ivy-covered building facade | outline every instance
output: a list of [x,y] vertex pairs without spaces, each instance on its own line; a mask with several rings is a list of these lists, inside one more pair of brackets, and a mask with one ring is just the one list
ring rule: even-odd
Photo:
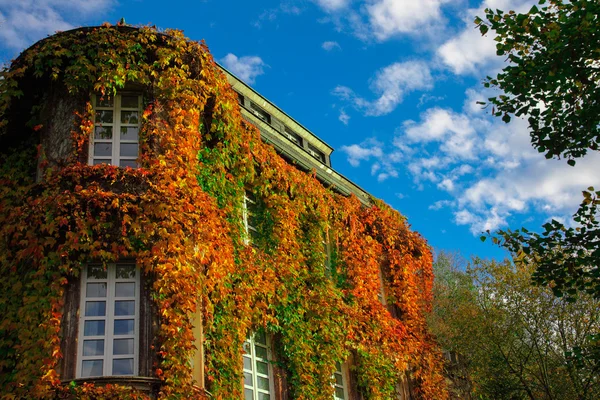
[[0,82],[0,389],[1,398],[204,399],[446,399],[440,354],[426,328],[425,317],[431,304],[432,260],[430,248],[398,212],[368,194],[330,167],[330,147],[288,115],[213,61],[206,45],[186,39],[181,32],[107,25],[58,33],[25,50],[2,75]]

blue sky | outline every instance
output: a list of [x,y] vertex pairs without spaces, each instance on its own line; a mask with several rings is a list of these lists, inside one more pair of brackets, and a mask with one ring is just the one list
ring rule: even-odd
[[562,160],[546,160],[530,146],[526,120],[513,120],[508,126],[475,103],[497,93],[483,90],[481,80],[501,68],[504,60],[496,56],[493,37],[481,37],[471,21],[486,7],[526,11],[534,3],[529,0],[494,0],[474,1],[452,0],[294,0],[283,1],[165,0],[0,0],[0,62],[7,62],[32,43],[56,31],[84,25],[98,25],[105,21],[115,23],[123,16],[128,24],[182,29],[191,40],[205,40],[217,60],[337,150],[332,154],[332,167],[401,212],[436,250],[459,251],[463,256],[504,257],[507,253],[487,242],[481,244],[478,234],[484,230],[524,226],[535,229],[551,217],[567,222],[581,200],[581,191],[591,185],[599,186],[600,156],[594,152],[571,168]]

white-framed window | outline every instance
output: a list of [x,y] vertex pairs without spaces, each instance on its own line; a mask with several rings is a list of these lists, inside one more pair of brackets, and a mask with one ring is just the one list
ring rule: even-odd
[[290,128],[286,126],[284,126],[284,128],[283,135],[286,137],[295,144],[301,147],[303,146],[303,142],[302,137],[295,132]]
[[344,400],[349,399],[348,392],[348,386],[346,376],[345,366],[338,362],[336,362],[336,369],[334,373],[334,400]]
[[109,164],[121,167],[130,167],[134,168],[138,166],[137,162],[139,145],[139,136],[142,96],[135,93],[123,93],[110,97],[93,96],[93,103],[95,114],[95,122],[93,136],[90,141],[89,156],[89,164],[93,165],[102,164]]
[[243,358],[244,386],[244,400],[267,400],[274,399],[273,380],[272,366],[269,361],[271,350],[271,339],[262,329],[249,337],[244,343],[243,347],[244,351]]
[[259,106],[253,102],[250,102],[250,110],[256,117],[265,122],[268,124],[271,124],[271,115]]
[[322,244],[325,257],[325,260],[324,265],[325,269],[328,274],[331,273],[331,259],[329,243],[328,232],[329,231],[325,230],[322,235]]
[[77,361],[76,376],[80,378],[106,376],[132,376],[138,374],[139,344],[139,332],[140,272],[134,264],[127,263],[109,264],[106,269],[100,264],[89,264],[82,270]]
[[246,234],[245,240],[246,244],[250,244],[255,243],[255,239],[257,235],[256,222],[256,200],[252,193],[245,191],[244,196],[243,213],[244,223]]
[[306,150],[307,150],[310,155],[314,158],[322,162],[323,163],[325,163],[325,154],[323,153],[314,146],[309,143]]

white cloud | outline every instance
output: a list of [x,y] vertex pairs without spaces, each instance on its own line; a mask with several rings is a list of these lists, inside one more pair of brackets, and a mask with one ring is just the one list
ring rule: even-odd
[[371,81],[370,88],[379,97],[375,100],[369,101],[358,95],[351,89],[345,86],[338,86],[333,90],[333,94],[344,100],[350,101],[356,108],[362,111],[367,116],[382,116],[390,113],[402,102],[405,95],[410,92],[418,90],[427,90],[433,88],[433,80],[429,68],[425,63],[418,61],[407,61],[394,63],[379,70]]
[[374,158],[382,157],[383,153],[381,146],[379,142],[372,140],[364,142],[359,145],[355,144],[348,146],[343,146],[339,149],[348,155],[348,161],[351,165],[355,167],[359,166],[361,161],[368,160],[373,157]]
[[347,114],[343,108],[340,110],[340,114],[338,118],[344,125],[348,125],[349,121],[351,117]]
[[254,84],[257,76],[264,74],[264,67],[267,66],[259,56],[248,56],[238,57],[230,52],[223,58],[220,61],[224,66],[226,68],[243,81],[249,84]]
[[436,211],[441,209],[445,207],[448,207],[453,205],[453,202],[449,200],[440,200],[438,201],[437,201],[428,207],[428,209]]
[[107,11],[114,4],[114,0],[0,0],[0,46],[15,49],[24,49],[39,40],[58,31],[68,30],[80,24],[90,17],[96,17]]
[[334,12],[339,11],[348,7],[351,2],[351,0],[314,0],[318,5],[328,12]]
[[454,189],[455,188],[454,183],[451,179],[447,178],[444,178],[437,186],[437,187],[448,192],[452,192]]
[[474,73],[480,74],[483,67],[489,68],[491,63],[501,64],[504,60],[496,55],[496,43],[488,37],[482,37],[480,33],[472,27],[466,29],[457,36],[452,38],[439,47],[436,54],[441,58],[442,62],[450,68],[454,74],[461,75],[463,74]]
[[370,2],[366,7],[366,11],[372,32],[378,40],[382,41],[399,34],[418,33],[425,31],[432,24],[442,19],[441,6],[451,0],[424,0],[420,1],[408,0],[379,0]]
[[300,15],[303,10],[299,7],[293,4],[283,2],[277,7],[264,10],[259,16],[257,20],[252,24],[258,28],[262,28],[263,22],[267,21],[269,22],[273,22],[277,20],[280,14]]
[[341,48],[339,44],[335,41],[326,41],[324,42],[323,42],[321,47],[325,50],[327,51],[331,51],[336,49],[341,50]]
[[[435,107],[429,109],[422,113],[419,121],[407,121],[398,128],[394,140],[387,145],[379,142],[377,158],[371,155],[362,159],[377,167],[372,170],[373,176],[403,169],[411,175],[417,189],[432,186],[443,192],[451,198],[437,201],[429,207],[432,211],[444,207],[453,211],[455,224],[467,225],[473,234],[506,227],[515,216],[532,212],[548,216],[573,214],[581,200],[581,190],[590,186],[600,187],[600,154],[595,151],[578,161],[576,167],[571,167],[563,160],[547,160],[532,148],[526,121],[518,118],[506,124],[477,107],[468,104],[486,94],[470,89],[465,92],[465,104],[461,112]],[[387,179],[394,175],[381,176]]]
[[437,48],[437,58],[456,75],[470,74],[481,75],[483,70],[489,73],[503,65],[504,59],[496,55],[496,44],[493,31],[482,37],[473,22],[476,16],[484,17],[486,8],[507,10],[514,10],[518,12],[525,12],[538,1],[531,0],[485,0],[479,8],[467,9],[463,16],[464,24],[464,29]]

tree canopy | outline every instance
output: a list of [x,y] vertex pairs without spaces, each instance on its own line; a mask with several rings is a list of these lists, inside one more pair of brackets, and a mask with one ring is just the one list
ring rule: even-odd
[[569,2],[558,0],[539,0],[539,6],[533,6],[528,13],[522,14],[511,11],[507,13],[500,10],[486,9],[484,19],[476,18],[475,22],[483,35],[492,30],[495,35],[497,54],[506,57],[509,64],[495,77],[487,77],[484,86],[500,88],[505,93],[489,99],[494,107],[493,113],[507,122],[513,117],[527,116],[531,132],[532,145],[548,158],[561,157],[568,159],[569,164],[574,165],[576,158],[584,156],[588,150],[599,150],[600,118],[600,27],[600,3],[596,0],[574,0]]
[[573,355],[572,348],[584,351],[590,348],[591,334],[600,328],[600,311],[598,300],[584,293],[576,304],[554,296],[550,288],[530,285],[530,277],[535,267],[530,264],[513,265],[510,261],[498,262],[475,259],[465,268],[454,257],[441,253],[433,264],[435,274],[433,311],[429,321],[432,331],[442,346],[452,354],[448,369],[454,385],[450,386],[452,398],[505,399],[597,399],[600,394],[597,365],[580,363],[581,359]]

